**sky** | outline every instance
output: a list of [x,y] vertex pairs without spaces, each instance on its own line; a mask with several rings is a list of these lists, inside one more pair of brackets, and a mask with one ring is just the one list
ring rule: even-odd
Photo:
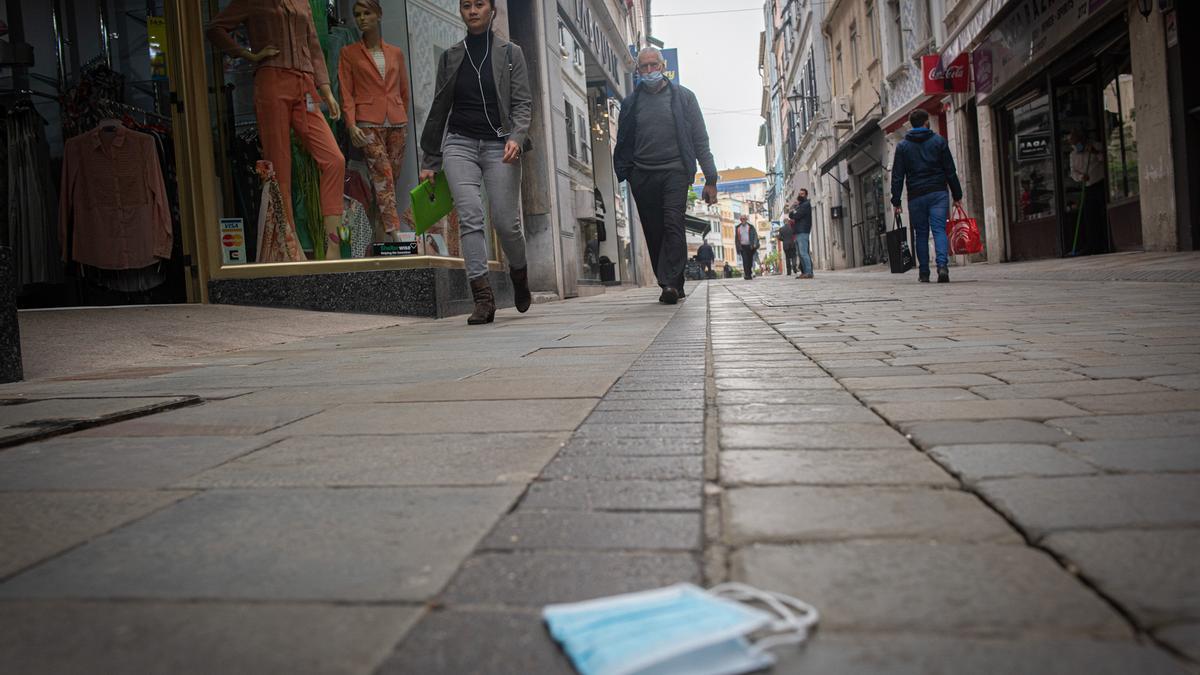
[[[651,0],[651,26],[653,36],[663,41],[666,48],[678,48],[680,83],[695,93],[703,111],[717,168],[721,170],[738,166],[765,169],[764,148],[757,146],[759,129],[764,120],[760,116],[762,81],[758,69],[759,34],[764,30],[762,4],[753,0]],[[753,11],[728,11],[748,8]]]

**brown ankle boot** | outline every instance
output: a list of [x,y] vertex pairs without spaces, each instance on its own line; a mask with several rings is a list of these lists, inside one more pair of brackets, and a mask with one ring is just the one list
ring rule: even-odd
[[521,313],[527,312],[530,306],[532,298],[528,283],[528,267],[517,269],[510,268],[509,274],[513,285],[514,299],[516,309]]
[[469,281],[475,305],[474,310],[467,320],[468,325],[476,325],[489,323],[494,320],[495,308],[494,295],[487,276],[485,275]]

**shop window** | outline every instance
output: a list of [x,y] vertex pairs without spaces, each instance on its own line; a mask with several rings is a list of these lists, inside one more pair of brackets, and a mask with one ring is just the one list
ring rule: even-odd
[[577,128],[579,136],[579,159],[585,164],[591,163],[589,158],[590,152],[589,127],[587,121],[582,112],[577,113]]
[[574,109],[569,101],[564,100],[564,109],[566,128],[566,134],[568,145],[568,153],[570,157],[578,157],[578,153],[576,148],[575,115]]
[[888,41],[890,68],[897,68],[902,66],[904,50],[903,42],[902,17],[899,0],[888,0],[888,13],[890,20],[888,24]]
[[878,58],[878,40],[874,14],[875,10],[874,0],[867,0],[865,10],[866,21],[865,23],[870,49],[870,56],[872,60]]
[[1053,216],[1056,212],[1054,144],[1049,96],[1043,95],[1009,110],[1010,124],[1013,134],[1009,147],[1010,163],[1010,190],[1013,201],[1013,212],[1017,221],[1029,221]]
[[849,28],[849,49],[851,57],[852,68],[855,75],[854,79],[856,80],[861,76],[859,59],[858,38],[858,33],[857,22],[852,21]]
[[1135,197],[1139,195],[1138,166],[1133,81],[1132,75],[1126,71],[1115,76],[1105,85],[1103,93],[1108,173],[1108,186],[1110,201],[1115,202]]

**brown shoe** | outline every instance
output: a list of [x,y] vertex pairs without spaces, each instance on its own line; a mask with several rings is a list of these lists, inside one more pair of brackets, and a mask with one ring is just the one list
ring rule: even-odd
[[531,304],[531,294],[528,283],[528,267],[518,269],[514,269],[510,268],[509,274],[513,285],[514,299],[515,306],[519,313],[523,313],[527,312]]
[[467,320],[468,325],[476,325],[489,323],[494,320],[495,308],[494,295],[487,276],[485,275],[478,278],[470,280],[470,284],[475,305],[474,310]]

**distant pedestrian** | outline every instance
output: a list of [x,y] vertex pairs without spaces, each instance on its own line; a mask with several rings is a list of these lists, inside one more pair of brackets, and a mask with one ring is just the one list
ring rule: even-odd
[[811,204],[808,200],[808,189],[801,188],[789,216],[792,221],[795,234],[797,252],[799,259],[801,274],[796,278],[809,279],[813,278],[813,270],[810,252],[810,241],[812,226]]
[[697,99],[692,92],[665,77],[665,62],[659,49],[648,47],[639,52],[637,68],[642,80],[632,94],[623,101],[619,117],[617,141],[614,153],[614,169],[618,180],[628,181],[641,219],[652,266],[662,291],[658,301],[674,305],[683,294],[684,267],[687,257],[684,214],[698,161],[705,178],[702,197],[707,204],[716,204],[718,175],[709,144],[709,138]]
[[727,279],[733,278],[734,271],[728,262],[725,262],[723,268],[723,277]]
[[783,249],[785,260],[785,269],[788,276],[796,273],[798,269],[797,267],[796,242],[792,218],[786,217],[779,234]]
[[914,229],[916,253],[920,282],[930,282],[928,243],[931,230],[933,235],[939,284],[949,282],[948,261],[948,239],[945,228],[949,209],[948,187],[957,208],[962,200],[962,189],[947,141],[927,127],[929,113],[919,108],[911,112],[908,119],[912,128],[895,150],[892,172],[891,199],[896,214],[901,214],[901,195],[906,182],[911,225]]
[[739,223],[735,228],[735,238],[737,242],[742,262],[744,280],[749,280],[753,278],[755,259],[759,246],[759,239],[756,229],[750,224],[746,215],[740,215]]
[[1096,141],[1089,141],[1083,129],[1077,128],[1070,133],[1071,152],[1069,158],[1071,180],[1076,181],[1077,191],[1071,196],[1077,196],[1076,208],[1083,212],[1076,212],[1076,220],[1072,229],[1072,254],[1083,255],[1106,253],[1108,249],[1108,230],[1106,200],[1107,191],[1105,174],[1106,162],[1103,146]]
[[712,267],[715,256],[713,249],[709,244],[705,238],[697,252],[697,259],[704,273],[706,279],[713,278],[713,271]]

